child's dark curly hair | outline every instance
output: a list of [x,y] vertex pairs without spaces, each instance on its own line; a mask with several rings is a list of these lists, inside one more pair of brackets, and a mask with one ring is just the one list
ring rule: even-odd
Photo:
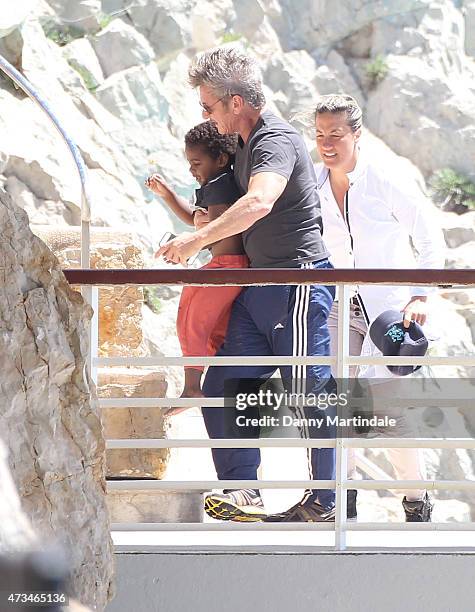
[[185,144],[188,146],[200,146],[204,147],[212,159],[217,159],[222,152],[229,156],[229,166],[233,165],[237,144],[237,134],[227,134],[223,135],[218,132],[215,122],[206,121],[197,125],[186,133],[185,138]]

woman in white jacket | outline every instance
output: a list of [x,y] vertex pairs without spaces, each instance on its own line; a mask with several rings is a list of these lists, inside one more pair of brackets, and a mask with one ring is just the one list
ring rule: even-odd
[[[333,94],[318,99],[315,111],[316,140],[318,151],[323,163],[316,167],[324,231],[324,240],[331,254],[331,261],[336,268],[443,268],[445,261],[445,245],[441,230],[434,222],[429,203],[407,179],[390,168],[378,166],[376,160],[369,160],[359,146],[362,124],[362,110],[351,96]],[[369,323],[385,310],[400,310],[405,327],[409,326],[411,319],[422,325],[426,322],[427,297],[431,289],[416,287],[364,285],[356,288],[350,304],[350,355],[371,355],[380,354],[367,335]],[[388,453],[398,479],[416,480],[423,479],[424,470],[422,454],[418,449],[391,449]],[[432,504],[427,491],[407,491],[402,501],[407,521],[430,521]],[[385,366],[365,366],[357,375],[367,378],[387,378],[393,376]],[[335,354],[337,343],[337,304],[336,301],[328,321],[331,337],[331,353]],[[356,491],[350,490],[348,494],[348,518],[356,519]],[[350,478],[354,471],[354,455],[349,455]],[[400,415],[400,426],[404,428],[404,415]]]

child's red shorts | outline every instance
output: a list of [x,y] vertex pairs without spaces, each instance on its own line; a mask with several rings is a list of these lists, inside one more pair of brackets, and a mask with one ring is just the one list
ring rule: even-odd
[[[177,334],[181,345],[183,356],[213,356],[224,341],[233,302],[242,290],[241,286],[187,286],[183,289],[178,309],[177,322]],[[244,255],[218,255],[200,269],[221,268],[246,268],[250,265],[248,258]],[[184,366],[202,370],[204,366]]]

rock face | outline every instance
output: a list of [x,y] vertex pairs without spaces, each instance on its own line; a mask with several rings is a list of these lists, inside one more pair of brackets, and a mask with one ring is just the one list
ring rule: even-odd
[[323,0],[319,2],[305,0],[301,3],[299,11],[293,10],[292,0],[283,0],[282,5],[285,9],[286,17],[293,25],[293,37],[294,43],[301,47],[325,47],[336,43],[340,41],[369,24],[381,18],[389,19],[395,15],[408,13],[428,4],[428,0],[356,0],[343,0],[339,2],[338,11],[334,10],[332,0]]
[[27,517],[21,507],[21,503],[11,475],[8,463],[8,451],[4,444],[0,440],[0,487],[2,503],[0,506],[0,554],[6,554],[23,550],[27,550],[38,544],[37,538]]
[[45,541],[58,539],[67,549],[72,565],[72,594],[85,604],[102,611],[111,594],[112,566],[112,546],[105,500],[104,463],[104,441],[96,400],[85,367],[87,348],[86,324],[92,313],[81,296],[69,287],[53,254],[29,229],[27,216],[4,191],[0,191],[0,267],[3,271],[0,305],[0,370],[2,374],[2,395],[0,424],[6,446],[10,449],[9,463],[24,509],[35,530]]
[[71,24],[77,29],[86,32],[95,32],[101,28],[99,22],[101,14],[101,0],[46,0],[56,14],[60,23]]
[[104,80],[104,74],[96,54],[89,40],[85,38],[81,38],[73,41],[64,47],[64,55],[70,65],[80,74],[83,79],[85,86],[90,90],[97,88]]
[[104,74],[107,77],[115,73],[137,65],[149,63],[154,57],[154,52],[146,38],[130,26],[120,20],[114,20],[110,25],[99,33],[95,38],[93,44]]
[[[399,154],[407,156],[427,175],[442,167],[451,167],[468,176],[475,177],[473,165],[470,161],[475,155],[475,67],[472,60],[465,55],[464,21],[462,13],[449,1],[429,2],[427,7],[411,16],[413,21],[407,20],[405,29],[407,44],[401,48],[396,45],[400,39],[400,28],[385,29],[374,43],[372,57],[379,53],[387,55],[388,73],[381,83],[368,94],[367,125]],[[454,151],[464,151],[463,155]]]
[[[475,155],[475,85],[475,71],[462,71],[455,66],[449,70],[455,74],[450,78],[441,78],[439,71],[421,58],[393,57],[388,61],[390,73],[370,97],[368,101],[367,125],[377,134],[385,138],[386,142],[398,153],[411,158],[426,176],[443,167],[451,167],[468,176],[473,176],[473,165],[470,161]],[[391,112],[387,111],[387,99],[392,99]],[[465,151],[466,157],[462,158],[456,151]],[[406,133],[411,133],[411,143],[407,137]],[[436,106],[427,107],[428,101]]]
[[132,4],[128,13],[133,24],[149,41],[158,56],[172,56],[181,49],[189,46],[191,34],[189,22],[186,15],[190,8],[190,4],[195,6],[195,2],[190,3],[185,0],[145,0],[144,2]]
[[[186,85],[186,69],[192,53],[223,42],[238,42],[257,56],[263,68],[269,105],[287,117],[312,104],[318,94],[344,91],[353,94],[364,107],[366,125],[397,152],[414,162],[426,176],[446,165],[472,177],[475,137],[473,31],[474,1],[454,2],[450,0],[359,1],[341,0],[336,15],[329,0],[300,2],[298,12],[291,0],[228,0],[218,3],[189,0],[143,0],[131,4],[121,0],[40,1],[27,22],[12,18],[4,48],[52,103],[79,146],[89,168],[94,199],[93,220],[98,225],[134,224],[148,246],[155,245],[154,227],[175,224],[164,208],[143,206],[153,197],[143,189],[143,180],[150,171],[160,171],[182,195],[191,196],[193,184],[182,154],[184,133],[202,118],[194,94]],[[20,100],[0,90],[0,149],[6,156],[3,182],[38,224],[63,219],[69,224],[78,224],[79,188],[58,144],[28,100]],[[367,68],[379,55],[387,63],[387,73],[375,84],[367,77]],[[62,50],[55,42],[55,37],[39,26],[50,19],[68,31]]]
[[30,12],[32,12],[35,7],[35,0],[24,0],[21,2],[17,2],[12,4],[8,7],[9,11],[3,10],[1,11],[0,20],[0,38],[9,34],[21,24],[27,17]]
[[465,15],[465,50],[466,54],[470,56],[475,57],[475,2],[472,0],[467,0],[464,7]]
[[[22,25],[23,44],[19,60],[27,77],[50,101],[62,124],[79,147],[89,171],[90,190],[94,198],[92,221],[95,225],[133,228],[140,235],[142,243],[149,247],[159,242],[151,232],[142,228],[162,226],[164,231],[171,228],[168,213],[160,206],[149,207],[146,202],[153,197],[143,189],[143,181],[138,182],[130,160],[134,161],[129,137],[122,141],[125,156],[109,135],[117,133],[117,141],[122,129],[121,121],[107,110],[92,94],[87,85],[94,86],[94,78],[101,78],[97,70],[98,62],[91,45],[73,46],[73,52],[66,46],[63,50],[46,37],[40,25],[33,19]],[[55,224],[62,221],[70,225],[78,225],[80,221],[80,187],[75,169],[66,147],[43,113],[32,101],[21,96],[12,87],[0,88],[0,134],[1,148],[0,165],[1,173],[0,182],[27,211],[32,222],[38,224]],[[148,156],[150,149],[146,150],[137,143],[133,146],[142,152],[138,163],[142,180],[149,172]],[[176,166],[178,152],[175,146],[169,166]],[[155,133],[153,147],[154,152],[160,148],[160,139]],[[78,72],[67,61],[73,57],[72,65],[87,67]]]

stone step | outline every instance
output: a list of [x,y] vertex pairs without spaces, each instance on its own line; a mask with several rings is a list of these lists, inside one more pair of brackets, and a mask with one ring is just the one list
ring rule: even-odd
[[203,511],[204,493],[197,491],[161,491],[137,490],[113,490],[108,492],[107,501],[111,523],[148,523],[159,522],[163,523],[186,522],[203,522]]
[[[143,288],[138,286],[102,286],[99,292],[99,356],[120,355],[140,355],[143,340],[142,321]],[[90,266],[94,269],[139,269],[144,267],[144,254],[137,238],[133,233],[116,231],[109,228],[101,228],[93,227],[90,233]],[[79,227],[65,226],[46,226],[34,225],[33,232],[44,241],[58,258],[63,269],[80,267],[81,236]]]
[[[116,398],[165,397],[167,388],[164,370],[155,369],[115,367],[100,369],[98,373],[98,397],[103,398]],[[165,438],[168,425],[164,418],[162,408],[102,408],[101,416],[106,439],[141,438]],[[108,449],[106,453],[107,477],[125,477],[162,479],[169,457],[169,449]]]

